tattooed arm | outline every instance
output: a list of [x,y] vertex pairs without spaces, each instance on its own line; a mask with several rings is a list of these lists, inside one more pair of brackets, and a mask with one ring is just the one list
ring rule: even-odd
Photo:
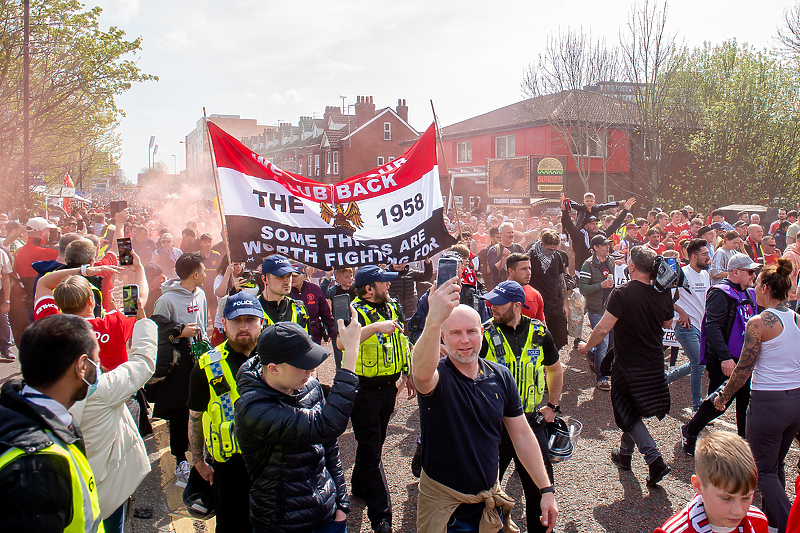
[[202,418],[203,412],[190,410],[189,424],[188,428],[189,448],[192,455],[192,462],[197,470],[205,480],[212,484],[213,481],[213,467],[207,464],[204,457],[204,440],[202,424]]
[[760,354],[762,341],[774,339],[782,330],[782,325],[778,317],[769,311],[750,318],[747,324],[745,332],[745,340],[739,360],[732,374],[723,390],[714,401],[715,407],[720,410],[724,410],[725,406],[736,392],[745,384],[750,377]]

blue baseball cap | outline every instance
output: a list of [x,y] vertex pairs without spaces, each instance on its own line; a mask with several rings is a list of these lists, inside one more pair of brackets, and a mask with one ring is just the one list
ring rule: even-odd
[[241,291],[233,295],[227,297],[223,315],[225,319],[230,320],[243,315],[249,315],[263,317],[263,309],[259,301],[256,296],[245,291]]
[[375,282],[385,282],[394,280],[398,276],[399,272],[388,272],[381,268],[375,265],[370,265],[359,268],[354,279],[354,287],[363,287]]
[[283,256],[275,254],[265,258],[262,264],[261,271],[262,274],[269,274],[277,276],[283,276],[292,273],[296,273],[297,271],[289,259]]
[[525,293],[523,288],[517,281],[509,280],[500,283],[489,293],[482,297],[493,305],[499,306],[511,302],[517,302],[522,303],[523,307],[528,308],[525,304]]

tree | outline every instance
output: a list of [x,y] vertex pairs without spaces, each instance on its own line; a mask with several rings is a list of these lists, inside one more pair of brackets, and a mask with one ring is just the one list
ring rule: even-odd
[[[123,111],[116,106],[116,96],[130,89],[133,83],[158,79],[140,71],[134,60],[126,58],[141,49],[141,39],[125,40],[125,32],[114,26],[103,32],[99,26],[100,7],[85,11],[78,0],[32,0],[30,23],[30,173],[47,180],[60,180],[66,170],[76,171],[80,180],[114,161],[119,155],[119,139],[113,132]],[[21,2],[0,0],[0,130],[0,184],[7,192],[6,203],[19,206],[22,196],[23,90],[22,81],[23,35]]]
[[[568,148],[586,192],[589,190],[589,182],[592,171],[591,156],[602,157],[602,173],[606,175],[609,152],[609,127],[627,119],[629,114],[626,104],[621,100],[585,90],[590,86],[616,79],[619,69],[619,50],[608,47],[604,39],[592,40],[591,34],[568,29],[549,36],[544,53],[540,54],[538,62],[529,66],[522,82],[522,91],[534,100],[531,104],[531,113],[544,116],[561,143]],[[603,197],[607,197],[607,185],[604,179]]]
[[777,37],[782,50],[786,54],[796,58],[800,57],[800,4],[797,4],[791,8],[787,8],[784,12],[784,27],[779,27]]
[[676,155],[681,153],[685,135],[694,126],[687,102],[692,91],[684,91],[679,82],[684,60],[684,51],[676,42],[676,37],[666,33],[667,1],[660,8],[657,1],[644,0],[642,5],[634,4],[629,17],[626,34],[620,36],[624,77],[634,89],[637,118],[630,145],[631,177],[632,192],[647,197],[654,205],[658,204],[676,176],[669,172]]
[[798,164],[800,160],[800,77],[796,65],[783,62],[774,54],[729,40],[718,46],[706,45],[693,51],[686,63],[685,80],[694,87],[694,106],[698,113],[698,128],[691,134],[690,147],[692,159],[687,166],[687,178],[677,192],[682,197],[693,201],[729,198],[738,203],[773,204],[777,199],[793,197],[798,193]]

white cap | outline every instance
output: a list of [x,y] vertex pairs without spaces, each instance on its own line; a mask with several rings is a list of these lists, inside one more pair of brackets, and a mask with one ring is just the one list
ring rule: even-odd
[[33,217],[28,220],[26,226],[26,230],[32,232],[37,231],[41,231],[45,229],[52,229],[57,227],[56,225],[49,222],[43,217]]

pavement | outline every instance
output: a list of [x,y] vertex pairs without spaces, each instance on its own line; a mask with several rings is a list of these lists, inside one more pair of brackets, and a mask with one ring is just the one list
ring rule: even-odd
[[[556,497],[560,510],[556,531],[629,533],[652,531],[685,505],[693,495],[690,480],[693,470],[693,459],[685,455],[680,446],[679,427],[691,417],[688,377],[671,385],[672,410],[663,420],[649,419],[645,421],[672,471],[655,489],[646,487],[647,468],[640,454],[634,456],[632,472],[623,472],[612,465],[609,459],[610,450],[618,444],[620,433],[613,420],[609,393],[595,389],[595,375],[589,372],[585,357],[571,350],[571,343],[561,351],[561,361],[564,367],[564,391],[561,404],[565,414],[582,422],[583,429],[572,459],[555,465]],[[130,512],[125,532],[214,532],[214,519],[206,522],[189,519],[172,512],[180,509],[180,490],[174,486],[174,461],[169,452],[166,422],[157,419],[154,423],[155,434],[145,440],[153,469],[134,494],[130,509],[149,507],[154,513],[151,519],[134,518]],[[404,394],[398,398],[396,410],[389,427],[383,457],[393,505],[393,527],[396,532],[415,532],[417,481],[409,470],[420,425],[416,400],[406,400]],[[527,530],[522,489],[511,464],[504,480],[505,490],[518,502],[511,516],[523,532]],[[352,509],[348,519],[348,532],[371,532],[362,499],[352,498]],[[352,431],[349,427],[340,439],[340,452],[349,483],[356,446]],[[794,500],[794,485],[800,453],[796,440],[786,458],[787,494]],[[20,377],[18,361],[0,360],[0,381]],[[335,370],[332,357],[317,371],[320,381],[331,384]],[[730,410],[715,422],[714,429],[736,431],[735,423]],[[755,504],[760,505],[760,495],[756,494]],[[686,360],[681,352],[679,364]]]

